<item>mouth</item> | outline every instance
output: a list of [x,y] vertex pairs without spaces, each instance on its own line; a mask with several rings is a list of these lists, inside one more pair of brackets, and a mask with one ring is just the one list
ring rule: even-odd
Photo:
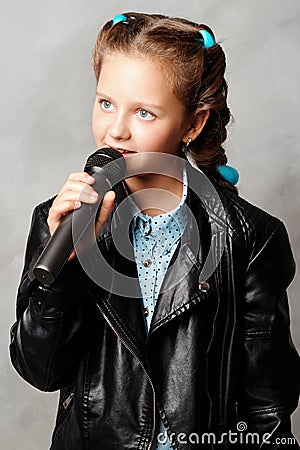
[[138,153],[136,152],[131,150],[120,148],[115,147],[111,146],[109,146],[115,150],[119,151],[122,155],[128,155]]
[[116,149],[123,155],[121,156],[125,157],[136,154],[137,152],[132,151],[124,149]]
[[133,151],[123,149],[116,149],[123,155],[132,155],[138,153]]

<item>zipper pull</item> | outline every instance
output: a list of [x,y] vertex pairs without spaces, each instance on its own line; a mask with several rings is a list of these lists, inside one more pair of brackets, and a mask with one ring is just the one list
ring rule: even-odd
[[67,409],[72,400],[74,396],[74,393],[71,393],[63,403],[63,406],[65,410]]
[[237,401],[235,401],[235,408],[236,418],[239,422],[239,405]]

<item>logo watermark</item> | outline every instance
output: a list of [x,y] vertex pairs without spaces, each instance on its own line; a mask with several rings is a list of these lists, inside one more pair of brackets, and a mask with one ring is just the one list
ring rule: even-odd
[[[184,433],[171,433],[170,440],[184,445],[191,444],[221,444],[227,442],[231,444],[244,444],[253,445],[274,444],[289,445],[297,443],[294,437],[281,437],[272,438],[272,433],[268,433],[260,434],[256,432],[247,432],[247,422],[241,421],[236,424],[236,430],[229,430],[218,435],[212,432],[202,433],[203,434],[193,433],[188,434]],[[166,432],[158,433],[157,440],[157,444],[166,444],[170,441]]]

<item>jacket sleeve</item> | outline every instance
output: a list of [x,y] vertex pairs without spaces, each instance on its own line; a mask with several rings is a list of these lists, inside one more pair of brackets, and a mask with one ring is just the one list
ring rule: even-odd
[[25,256],[25,262],[17,297],[17,320],[11,328],[11,336],[10,353],[12,364],[20,375],[32,385],[43,391],[54,391],[68,384],[72,379],[81,354],[84,322],[84,286],[85,282],[82,271],[77,261],[67,262],[57,279],[49,289],[39,285],[32,275],[32,269],[50,236],[47,220],[47,211],[40,205],[35,208],[33,215]]
[[291,414],[297,407],[300,388],[300,366],[299,357],[292,341],[290,330],[290,321],[288,301],[286,290],[295,275],[295,262],[293,257],[289,240],[284,224],[276,218],[276,224],[269,236],[254,252],[246,272],[245,287],[245,295],[244,328],[245,333],[244,348],[244,386],[242,390],[241,407],[241,416],[246,423],[248,432],[258,432],[261,438],[266,432],[272,436],[266,435],[267,442],[262,445],[262,449],[274,449],[299,448],[291,430]]

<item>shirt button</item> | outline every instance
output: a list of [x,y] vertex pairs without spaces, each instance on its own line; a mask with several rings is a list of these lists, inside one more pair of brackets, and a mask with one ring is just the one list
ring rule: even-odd
[[148,307],[145,307],[144,310],[144,315],[146,318],[149,314],[149,312]]
[[144,267],[148,268],[149,267],[151,266],[152,262],[150,259],[146,259],[143,263]]
[[209,283],[205,282],[200,282],[199,286],[199,290],[202,292],[207,292],[210,288],[210,287]]

